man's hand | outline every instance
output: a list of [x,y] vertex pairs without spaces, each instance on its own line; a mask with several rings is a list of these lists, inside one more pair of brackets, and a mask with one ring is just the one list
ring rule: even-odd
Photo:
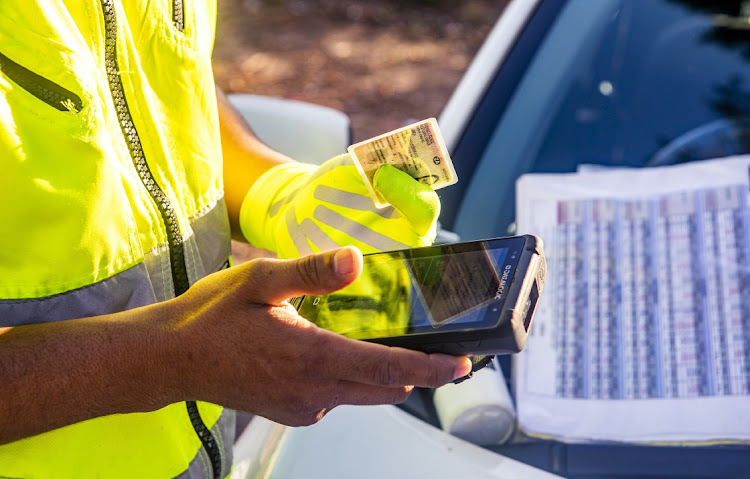
[[0,329],[0,440],[0,444],[99,416],[153,410],[184,400],[203,400],[254,413],[288,425],[312,424],[338,404],[371,404],[396,403],[405,400],[413,386],[439,386],[468,373],[470,364],[467,358],[427,354],[353,340],[319,328],[299,316],[286,299],[297,295],[330,293],[351,283],[361,272],[361,253],[351,247],[293,260],[256,260],[206,277],[177,299],[112,315]]
[[436,354],[432,355],[353,340],[319,328],[301,317],[286,300],[291,297],[307,294],[319,295],[333,292],[351,283],[359,275],[362,265],[361,254],[354,248],[349,247],[293,260],[260,259],[213,275],[203,280],[177,300],[182,312],[174,327],[181,348],[177,355],[188,359],[179,370],[184,398],[209,401],[257,414],[287,425],[309,425],[321,419],[328,411],[341,404],[390,404],[404,401],[414,386],[438,387],[468,373],[471,366],[468,359]]

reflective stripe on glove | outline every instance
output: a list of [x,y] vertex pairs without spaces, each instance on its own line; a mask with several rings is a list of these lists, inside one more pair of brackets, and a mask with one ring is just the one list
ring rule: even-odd
[[382,209],[376,208],[349,154],[333,158],[320,166],[298,163],[281,164],[268,171],[257,180],[244,199],[240,215],[240,224],[245,238],[255,246],[274,251],[280,258],[291,258],[350,244],[356,246],[364,253],[430,245],[435,237],[436,223],[441,203],[432,188],[416,181],[407,174],[389,165],[381,166],[374,178],[374,187],[392,206]]

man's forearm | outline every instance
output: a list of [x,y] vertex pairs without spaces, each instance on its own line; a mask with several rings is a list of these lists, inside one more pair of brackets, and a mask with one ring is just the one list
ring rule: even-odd
[[103,415],[154,410],[182,400],[202,400],[256,414],[289,425],[312,425],[338,404],[388,404],[405,400],[413,386],[438,387],[471,371],[469,359],[432,355],[355,340],[318,328],[299,316],[286,298],[308,294],[329,294],[351,284],[362,270],[362,255],[351,247],[291,260],[259,259],[206,276],[177,298],[159,304],[112,315],[11,328],[0,329],[0,444]]
[[217,87],[217,92],[223,161],[225,199],[227,206],[234,239],[243,239],[239,226],[239,213],[244,197],[254,182],[265,172],[274,166],[294,160],[267,146],[257,138],[241,116],[229,102],[224,94]]
[[180,383],[175,363],[179,358],[174,346],[175,336],[168,331],[167,321],[156,320],[170,314],[171,304],[164,304],[98,317],[0,329],[0,444],[103,415],[154,410],[176,401],[181,395],[177,388]]

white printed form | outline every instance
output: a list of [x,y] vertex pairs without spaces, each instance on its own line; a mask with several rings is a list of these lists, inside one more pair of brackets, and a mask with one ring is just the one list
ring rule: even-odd
[[515,358],[515,390],[520,426],[528,433],[579,441],[600,440],[635,442],[729,442],[750,440],[750,191],[748,187],[748,156],[671,167],[633,170],[614,170],[562,175],[526,175],[517,184],[519,233],[537,233],[544,241],[549,275],[525,350]]

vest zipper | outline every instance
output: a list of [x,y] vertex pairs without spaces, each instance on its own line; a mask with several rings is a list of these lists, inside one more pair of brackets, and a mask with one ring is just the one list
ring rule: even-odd
[[173,0],[173,13],[172,18],[175,28],[179,31],[184,31],[184,0]]
[[116,51],[117,26],[113,0],[101,0],[105,23],[105,59],[106,71],[109,85],[114,102],[119,123],[123,132],[134,166],[138,172],[142,182],[159,211],[164,223],[168,241],[170,261],[175,292],[175,296],[179,296],[189,288],[189,283],[185,261],[182,236],[174,209],[171,204],[169,199],[156,182],[146,160],[139,135],[136,129],[125,97],[123,84],[120,77]]
[[0,72],[4,72],[9,79],[35,97],[60,111],[71,111],[75,113],[79,112],[83,107],[83,103],[80,97],[74,93],[58,85],[14,62],[4,55],[0,53]]
[[215,438],[203,421],[198,410],[197,405],[195,401],[186,401],[187,410],[191,423],[208,455],[211,463],[212,473],[212,477],[218,479],[222,477],[222,466],[221,453]]
[[[117,36],[117,20],[113,0],[100,0],[103,12],[105,33],[105,61],[107,77],[118,119],[134,165],[144,186],[154,202],[163,220],[167,236],[172,276],[176,297],[185,292],[190,287],[186,267],[183,240],[175,212],[167,196],[156,182],[146,160],[138,132],[135,127],[126,99],[118,65],[116,44]],[[194,429],[207,453],[211,462],[213,477],[218,478],[222,469],[221,453],[213,436],[202,420],[195,401],[186,401],[188,413]]]

